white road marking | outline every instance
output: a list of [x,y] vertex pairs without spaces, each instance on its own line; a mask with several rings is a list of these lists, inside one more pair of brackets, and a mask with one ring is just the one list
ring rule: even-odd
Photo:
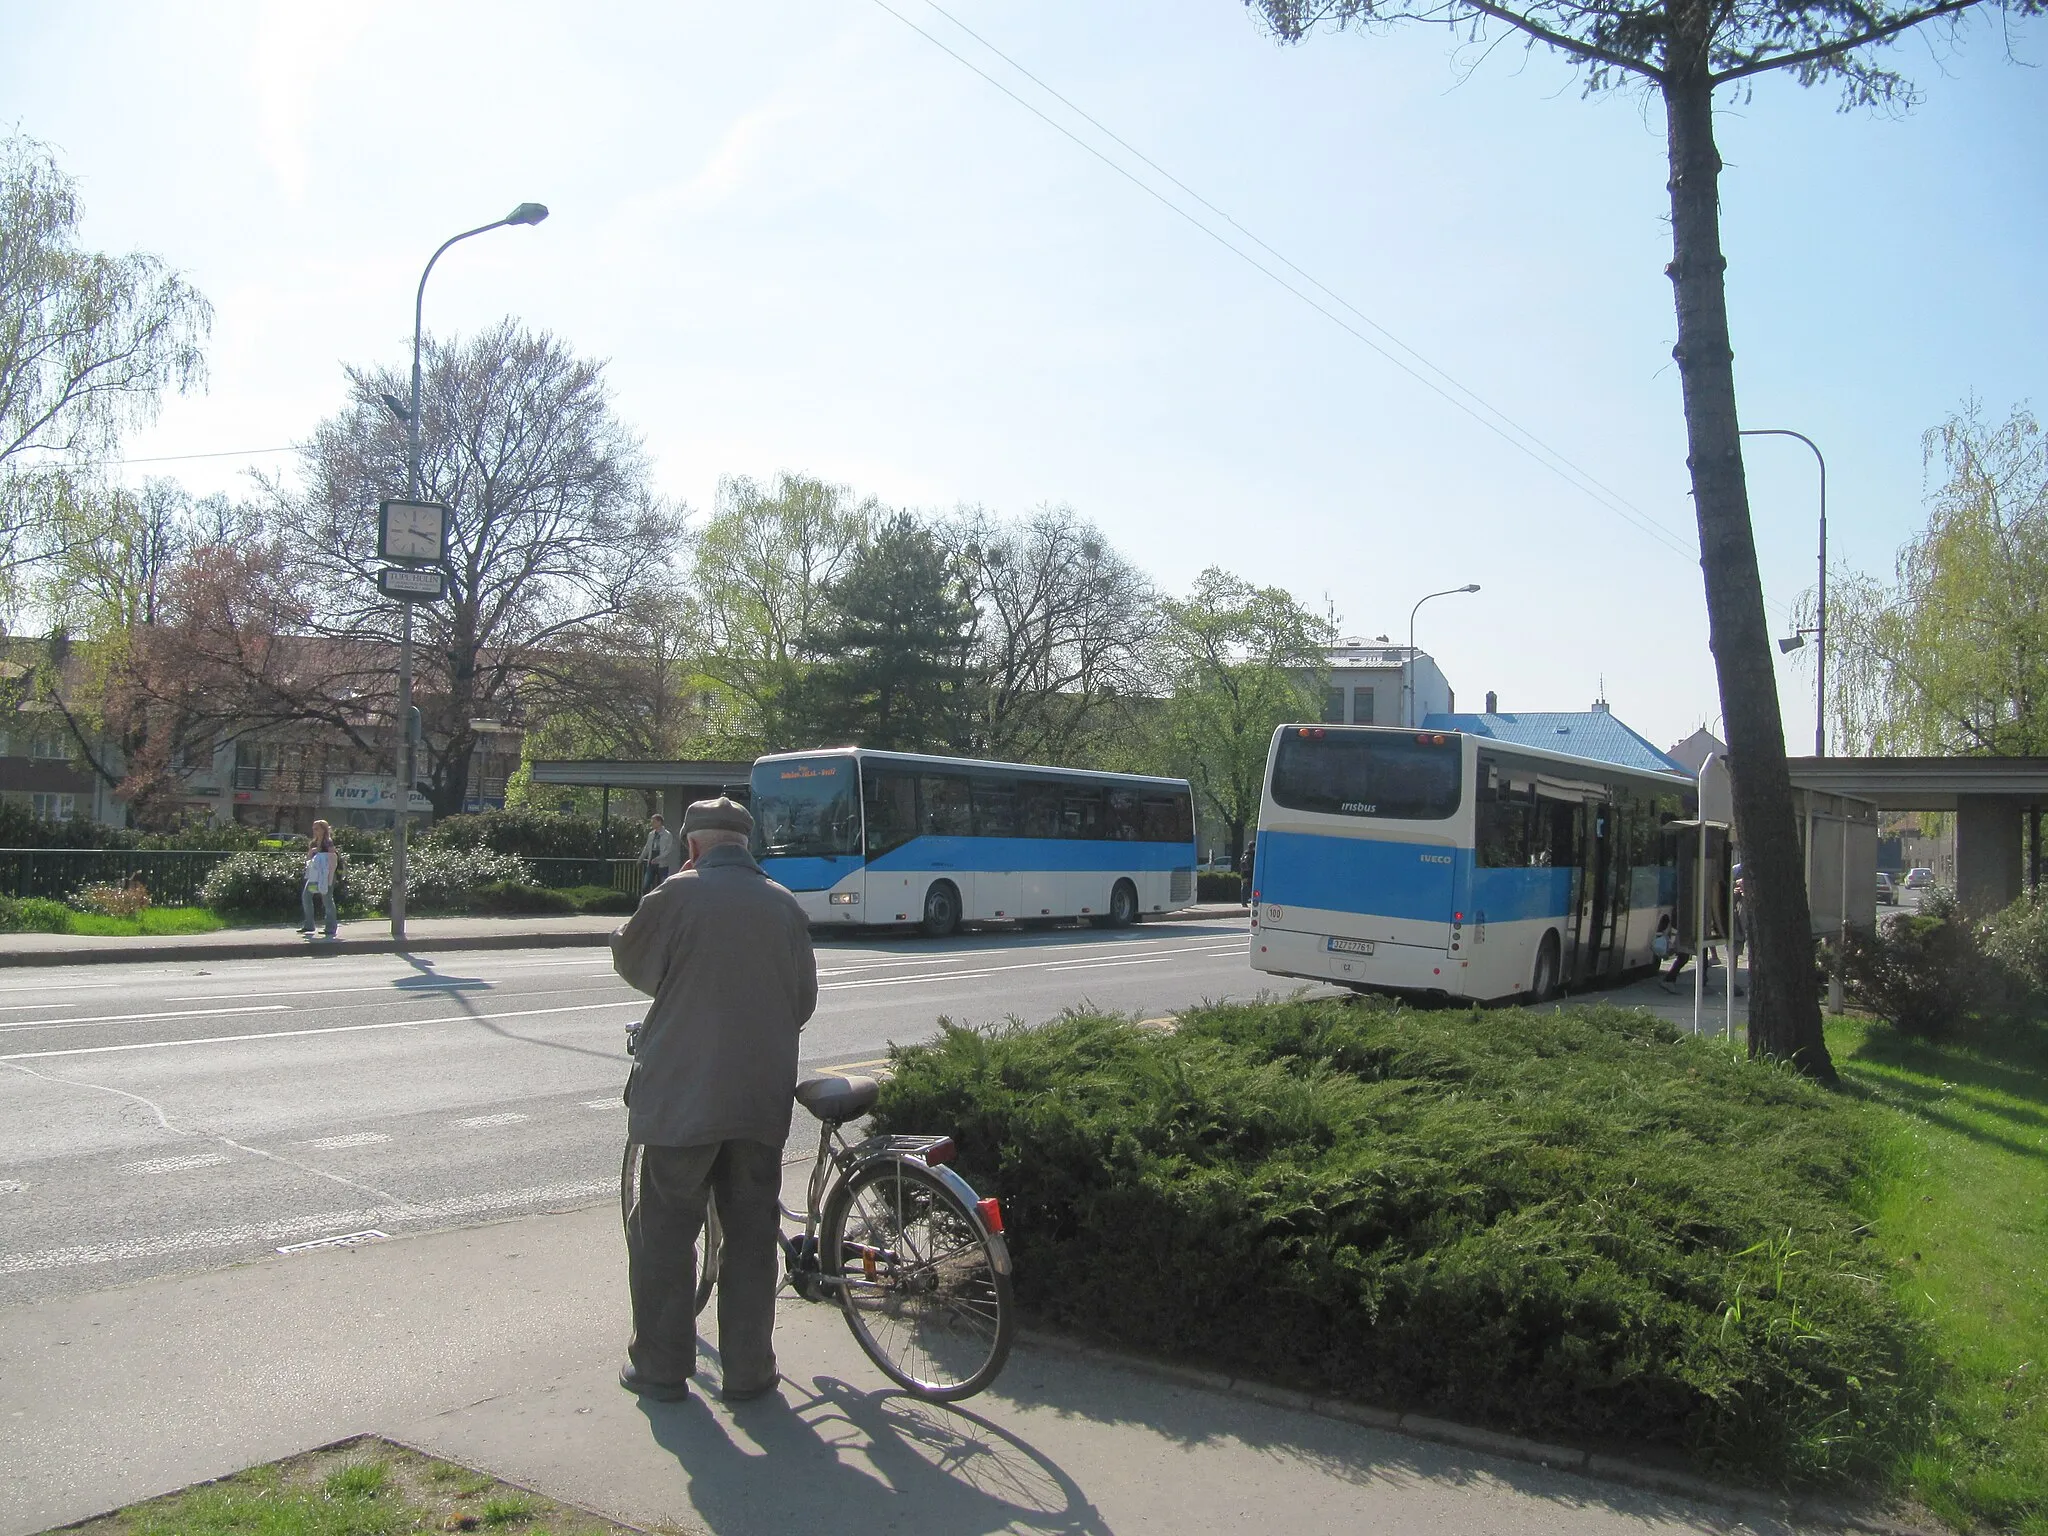
[[416,1224],[520,1208],[567,1208],[617,1194],[616,1180],[598,1182],[556,1184],[452,1198],[434,1202],[408,1203],[328,1212],[245,1225],[213,1228],[117,1243],[85,1245],[0,1256],[0,1276],[151,1258],[205,1250],[270,1245],[299,1236],[397,1223]]
[[387,1240],[389,1234],[373,1229],[330,1236],[278,1247],[275,1251],[283,1256],[327,1248],[360,1245],[364,1243]]
[[1161,955],[1124,959],[1089,961],[1078,961],[1048,968],[1048,974],[1059,974],[1077,971],[1166,962],[1178,957],[1169,955]]
[[512,1124],[522,1122],[529,1118],[525,1114],[517,1112],[504,1112],[460,1119],[454,1123],[463,1128],[484,1128]]
[[387,1142],[392,1139],[389,1134],[374,1132],[358,1132],[331,1136],[296,1142],[291,1145],[321,1150],[338,1150]]
[[625,1107],[622,1100],[617,1098],[608,1098],[581,1102],[583,1107],[593,1109],[609,1109]]
[[177,1157],[159,1158],[125,1165],[123,1171],[133,1173],[164,1173],[224,1165],[230,1160],[225,1154],[209,1153]]
[[232,1036],[185,1039],[19,1053],[0,1055],[0,1062],[146,1050],[184,1046],[230,1044],[253,1041],[420,1027],[424,1025],[471,1022],[576,1012],[629,1005],[644,1006],[646,999],[638,996],[618,1002],[588,1004],[542,1009],[479,1014],[462,1014],[433,1018],[283,1031],[259,1032]]
[[24,1191],[28,1186],[22,1181],[10,1179],[0,1180],[0,1193],[14,1193]]
[[[1087,967],[1089,962],[1063,961],[1035,961],[1009,965],[994,966],[974,971],[951,971],[893,977],[875,977],[821,984],[820,992],[938,981],[953,981],[982,978],[1023,971],[1041,970],[1055,972]],[[1148,960],[1164,961],[1185,957],[1237,953],[1241,947],[1237,942],[1223,944],[1190,945],[1148,955],[1111,959],[1107,957],[1094,965],[1141,963]]]
[[396,1000],[412,996],[433,997],[443,993],[460,993],[490,989],[495,983],[478,980],[450,980],[432,984],[398,985],[402,977],[383,984],[345,987],[290,989],[275,988],[253,993],[188,995],[170,997],[168,1001],[232,1001],[253,997],[308,996],[370,992],[387,992]]
[[0,1029],[32,1029],[42,1027],[63,1027],[120,1022],[150,1021],[194,1017],[206,1017],[292,1011],[288,1004],[272,1004],[226,1009],[207,1009],[77,1018],[0,1022]]

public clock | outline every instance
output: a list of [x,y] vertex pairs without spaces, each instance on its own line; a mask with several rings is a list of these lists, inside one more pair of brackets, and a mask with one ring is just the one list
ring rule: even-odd
[[393,499],[380,503],[378,553],[383,559],[416,563],[441,563],[447,554],[448,510],[444,505]]

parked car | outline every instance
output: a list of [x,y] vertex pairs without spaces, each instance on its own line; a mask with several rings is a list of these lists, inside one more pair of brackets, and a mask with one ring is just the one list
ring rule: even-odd
[[1881,904],[1896,904],[1897,896],[1891,876],[1887,872],[1879,871],[1876,875],[1876,901]]
[[1917,867],[1908,871],[1904,879],[1904,888],[1909,889],[1919,889],[1931,887],[1935,884],[1934,872],[1929,868]]

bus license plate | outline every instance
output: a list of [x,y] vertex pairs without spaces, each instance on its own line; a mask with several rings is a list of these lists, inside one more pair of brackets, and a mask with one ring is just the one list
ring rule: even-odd
[[1375,947],[1373,942],[1346,938],[1330,937],[1326,942],[1328,951],[1364,955],[1373,955]]

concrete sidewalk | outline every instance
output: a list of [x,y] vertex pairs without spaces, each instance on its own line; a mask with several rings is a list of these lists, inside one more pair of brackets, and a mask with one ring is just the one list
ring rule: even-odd
[[[155,962],[399,953],[400,947],[390,939],[388,918],[342,922],[336,941],[310,940],[288,926],[234,929],[196,935],[123,939],[63,934],[8,933],[0,936],[0,966],[44,966],[112,962]],[[620,915],[408,918],[406,953],[445,951],[603,945],[627,917]],[[1247,907],[1207,903],[1150,920],[1248,918]],[[818,930],[820,939],[870,939],[902,935],[902,929],[847,930]]]
[[1661,1533],[1796,1529],[1793,1525],[1206,1390],[1059,1350],[1020,1344],[997,1388],[957,1408],[929,1405],[894,1391],[856,1348],[836,1310],[786,1300],[778,1320],[778,1351],[788,1383],[778,1397],[731,1409],[698,1395],[679,1405],[640,1403],[614,1382],[626,1329],[623,1247],[614,1206],[280,1258],[0,1311],[0,1536],[17,1536],[357,1432],[378,1431],[640,1525],[724,1533],[845,1527],[908,1532],[1233,1533],[1256,1527],[1312,1536],[1341,1532]]

